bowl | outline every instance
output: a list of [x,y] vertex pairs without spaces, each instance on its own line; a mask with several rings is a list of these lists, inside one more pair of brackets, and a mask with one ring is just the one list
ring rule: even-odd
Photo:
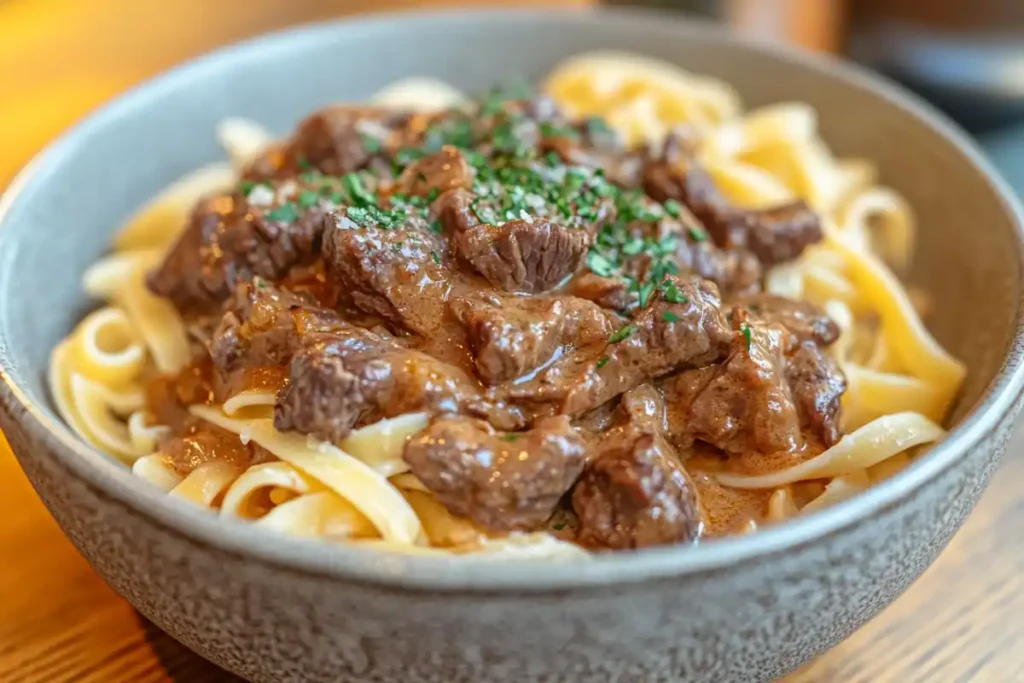
[[[744,41],[705,23],[637,11],[529,11],[504,10],[372,17],[290,30],[219,51],[159,77],[93,114],[39,155],[9,188],[0,206],[0,423],[30,480],[67,535],[112,586],[158,626],[211,661],[252,680],[460,682],[589,681],[764,681],[774,679],[836,644],[898,596],[937,557],[977,500],[997,463],[1021,404],[1024,269],[1021,210],[1001,180],[959,130],[918,100],[861,71],[832,61]],[[413,557],[262,534],[240,522],[225,521],[143,486],[122,466],[78,440],[56,416],[43,381],[48,353],[90,306],[78,283],[85,268],[106,250],[117,225],[171,180],[220,156],[213,134],[217,122],[230,114],[252,117],[283,133],[308,111],[335,100],[363,98],[382,85],[411,73],[440,77],[464,89],[479,89],[508,76],[539,77],[561,58],[599,47],[646,53],[731,82],[749,105],[800,99],[817,107],[825,139],[841,154],[874,159],[885,181],[904,194],[920,214],[921,236],[911,281],[929,289],[938,304],[929,323],[939,341],[970,368],[947,438],[903,472],[839,506],[753,534],[685,548],[668,547],[562,564],[465,562],[450,558]]]

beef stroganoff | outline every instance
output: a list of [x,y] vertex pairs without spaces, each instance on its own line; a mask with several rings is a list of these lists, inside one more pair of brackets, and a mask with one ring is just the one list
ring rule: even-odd
[[928,299],[901,286],[916,238],[911,210],[897,193],[877,185],[870,162],[834,158],[818,134],[814,109],[785,102],[745,113],[730,86],[636,55],[591,52],[558,65],[535,93],[500,88],[474,100],[438,80],[410,79],[391,85],[366,104],[332,106],[309,116],[281,143],[252,121],[231,118],[217,130],[231,162],[200,169],[171,186],[138,213],[114,239],[114,252],[86,271],[84,289],[105,303],[53,351],[49,378],[56,407],[76,433],[167,493],[279,532],[423,553],[485,553],[549,559],[586,557],[588,552],[684,543],[754,529],[839,502],[905,467],[920,448],[936,440],[966,371],[930,337],[921,320]]

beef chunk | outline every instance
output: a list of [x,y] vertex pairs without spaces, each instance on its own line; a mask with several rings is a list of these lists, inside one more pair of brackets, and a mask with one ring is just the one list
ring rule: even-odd
[[644,189],[651,197],[662,202],[672,199],[681,201],[707,229],[718,246],[727,249],[750,249],[764,265],[771,265],[795,258],[809,245],[820,241],[823,235],[819,219],[813,211],[802,201],[761,210],[750,210],[733,206],[720,192],[709,175],[692,162],[675,165],[657,160],[647,165],[644,174]]
[[314,435],[323,440],[337,442],[346,437],[356,424],[384,402],[392,386],[393,378],[390,365],[376,356],[379,350],[366,348],[355,351],[342,340],[333,339],[311,345],[298,352],[291,360],[288,383],[278,396],[275,407],[275,427],[281,431],[293,430]]
[[656,290],[646,308],[638,311],[634,319],[611,337],[601,358],[592,363],[583,379],[574,386],[565,399],[563,410],[570,415],[582,413],[643,382],[680,369],[698,367],[715,362],[726,354],[734,335],[723,314],[717,289],[713,283],[697,279],[682,280],[669,276]]
[[568,286],[568,292],[574,296],[591,301],[604,308],[615,310],[626,310],[635,297],[628,290],[625,280],[601,276],[589,271],[580,273],[571,280]]
[[707,238],[707,234],[695,221],[691,222],[684,213],[682,220],[678,221],[678,236],[674,253],[675,261],[682,273],[691,273],[715,283],[724,297],[728,300],[736,296],[755,292],[760,289],[763,270],[760,262],[753,253],[744,249],[718,247]]
[[688,428],[694,436],[729,453],[758,453],[797,452],[802,445],[799,417],[784,374],[786,366],[785,351],[788,343],[787,332],[780,327],[751,325],[747,328],[750,338],[749,349],[745,336],[741,335],[735,340],[731,353],[690,406]]
[[352,215],[355,209],[349,208],[327,214],[323,251],[329,274],[339,282],[341,295],[362,311],[379,316],[400,328],[423,334],[435,329],[442,316],[449,287],[450,271],[444,261],[444,245],[437,236],[413,224],[387,228],[377,224],[360,213],[356,222]]
[[540,293],[553,288],[578,269],[590,244],[590,235],[584,230],[567,227],[539,217],[528,220],[511,220],[499,226],[484,224],[474,226],[456,235],[453,241],[459,257],[481,274],[495,287],[509,292]]
[[486,384],[495,384],[517,378],[548,361],[558,349],[561,343],[565,321],[565,306],[560,300],[552,298],[533,298],[501,297],[494,294],[483,293],[475,296],[461,297],[450,302],[453,312],[466,329],[469,345],[475,355],[477,372]]
[[448,234],[456,235],[480,224],[472,209],[474,195],[466,189],[456,188],[442,193],[434,203],[433,208],[435,213]]
[[402,347],[396,340],[355,326],[348,325],[331,331],[313,334],[303,339],[304,348],[291,359],[288,385],[279,393],[275,410],[275,425],[282,430],[292,429],[334,441],[342,440],[356,425],[413,412],[426,411],[434,414],[461,413],[487,418],[494,424],[511,429],[520,428],[525,422],[519,411],[483,395],[479,383],[459,368],[418,351]]
[[596,548],[625,549],[693,541],[700,534],[701,518],[694,486],[671,447],[659,432],[664,407],[660,393],[648,384],[626,393],[619,410],[622,423],[600,436],[596,454],[573,489],[572,504],[579,521],[578,542]]
[[682,373],[665,381],[663,388],[668,398],[668,426],[675,442],[685,446],[693,437],[731,454],[763,454],[817,452],[834,444],[839,437],[840,398],[847,385],[839,366],[811,339],[802,340],[782,323],[758,321],[743,309],[733,310],[732,325],[740,332],[727,359],[720,364]]
[[785,374],[805,433],[811,435],[824,449],[834,445],[840,438],[839,420],[840,416],[840,399],[846,388],[846,380],[836,362],[811,341],[804,341],[788,356]]
[[301,122],[286,151],[286,156],[297,172],[303,165],[308,164],[326,174],[335,176],[359,170],[367,166],[376,152],[390,142],[389,138],[399,135],[409,121],[410,115],[374,107],[343,105],[335,105],[316,112]]
[[460,416],[450,416],[436,419],[428,429],[411,439],[405,449],[404,458],[415,475],[453,513],[495,530],[534,529],[544,524],[581,472],[585,461],[585,444],[564,416],[540,420],[531,430],[521,433],[500,433],[484,421]]
[[202,200],[193,211],[185,230],[170,249],[162,264],[149,274],[148,286],[156,294],[169,298],[182,313],[208,313],[229,297],[236,283],[248,281],[257,276],[270,280],[280,279],[294,266],[312,261],[319,253],[323,210],[319,204],[301,210],[291,201],[299,187],[294,186],[275,192],[262,185],[249,201],[240,193],[220,195]]
[[238,284],[232,298],[226,304],[226,311],[208,341],[208,351],[217,375],[217,394],[221,399],[234,391],[247,372],[257,368],[284,366],[301,346],[303,337],[318,331],[333,329],[345,325],[334,312],[314,306],[308,298],[278,289],[257,278],[253,282]]
[[482,292],[475,295],[456,298],[449,303],[456,317],[466,329],[469,345],[475,355],[477,372],[485,383],[491,385],[516,379],[547,363],[564,345],[585,344],[590,340],[607,338],[612,326],[606,316],[599,308],[589,302],[571,297],[544,298],[503,296],[495,293]]
[[441,193],[460,188],[468,190],[472,184],[473,176],[470,168],[462,154],[453,146],[444,146],[441,151],[414,162],[404,170],[398,179],[395,191],[402,194],[426,196],[433,191]]
[[830,345],[838,339],[840,330],[827,314],[814,304],[769,294],[759,294],[738,299],[734,303],[744,309],[752,320],[779,324],[785,327],[798,342],[811,341],[821,345]]

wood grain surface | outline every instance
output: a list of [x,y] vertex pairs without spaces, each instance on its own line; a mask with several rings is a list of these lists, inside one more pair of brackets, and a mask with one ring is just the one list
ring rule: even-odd
[[[362,10],[423,5],[415,0],[362,1],[328,0],[179,0],[165,2],[126,0],[0,0],[0,187],[40,145],[88,109],[131,84],[182,59],[215,46],[279,26]],[[937,563],[892,606],[834,650],[785,679],[785,683],[849,682],[947,683],[1024,681],[1024,590],[1024,498],[1019,493],[1024,476],[1024,433],[1017,433],[1003,466],[974,514]],[[113,681],[197,683],[236,680],[195,655],[152,626],[104,584],[63,535],[36,496],[0,436],[0,683],[107,683]]]

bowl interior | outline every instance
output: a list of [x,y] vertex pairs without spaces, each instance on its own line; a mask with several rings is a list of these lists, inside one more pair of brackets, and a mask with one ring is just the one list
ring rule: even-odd
[[49,352],[91,305],[79,286],[84,269],[107,250],[112,234],[134,210],[177,176],[222,156],[213,129],[224,116],[249,116],[284,134],[308,111],[332,101],[361,99],[396,78],[415,74],[439,77],[467,90],[481,89],[504,77],[540,78],[556,61],[585,50],[610,47],[664,58],[696,72],[727,80],[739,90],[747,107],[785,100],[807,101],[817,109],[825,139],[838,155],[867,158],[878,164],[883,182],[904,193],[918,214],[919,240],[911,281],[930,292],[936,305],[928,324],[943,345],[968,364],[969,373],[952,421],[959,420],[975,406],[1003,365],[1016,329],[1022,288],[1020,240],[1014,207],[978,166],[976,154],[954,139],[942,121],[923,122],[930,114],[902,95],[879,91],[871,79],[830,63],[744,43],[704,24],[667,20],[659,14],[513,11],[382,17],[286,32],[205,57],[131,93],[86,121],[38,158],[8,193],[0,219],[0,365],[22,392],[45,413],[53,416],[44,378]]

